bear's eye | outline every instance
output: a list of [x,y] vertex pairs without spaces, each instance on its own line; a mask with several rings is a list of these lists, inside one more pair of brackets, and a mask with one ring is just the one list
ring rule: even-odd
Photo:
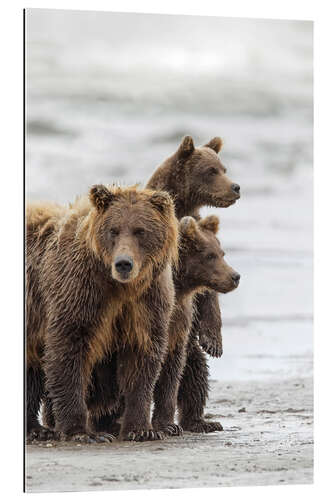
[[216,167],[212,167],[208,170],[208,174],[210,175],[214,175],[218,174],[218,169]]
[[119,235],[119,230],[115,228],[112,228],[110,231],[111,236],[115,236]]
[[136,236],[141,236],[145,234],[145,229],[141,228],[136,228],[135,230],[134,228],[133,234]]
[[216,259],[217,256],[215,255],[217,254],[211,253],[207,255],[206,259],[208,260],[212,260]]

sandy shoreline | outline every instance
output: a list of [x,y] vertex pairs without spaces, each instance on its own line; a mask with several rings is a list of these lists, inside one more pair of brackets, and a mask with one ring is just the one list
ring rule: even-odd
[[211,394],[206,413],[207,417],[222,421],[224,432],[202,435],[187,433],[181,438],[174,438],[163,441],[143,443],[116,442],[109,445],[98,445],[48,444],[27,446],[26,461],[26,490],[32,492],[106,490],[199,487],[210,487],[242,485],[305,484],[313,482],[313,382],[310,378],[292,378],[268,381],[247,381],[211,382]]

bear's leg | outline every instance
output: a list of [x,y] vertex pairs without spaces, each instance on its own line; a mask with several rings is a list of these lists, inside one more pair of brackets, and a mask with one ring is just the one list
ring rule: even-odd
[[206,353],[213,357],[221,357],[223,353],[222,332],[221,334],[222,322],[221,314],[217,292],[207,291],[203,294],[198,294],[196,298],[196,312],[195,319],[193,323],[193,328],[197,333],[200,345]]
[[50,429],[54,429],[55,425],[55,421],[53,413],[52,401],[49,397],[45,397],[45,398],[42,405],[42,419],[43,425]]
[[123,416],[124,410],[124,398],[120,397],[116,408],[112,410],[107,414],[97,416],[91,415],[91,423],[92,429],[98,432],[105,432],[111,434],[115,436],[119,436],[121,427],[121,424],[117,421]]
[[29,367],[27,371],[26,386],[26,428],[27,441],[30,442],[36,440],[46,440],[54,438],[54,433],[40,424],[38,420],[38,415],[40,408],[40,404],[44,394],[44,376],[41,368],[37,368]]
[[114,353],[106,357],[103,361],[96,364],[92,373],[91,382],[87,401],[87,405],[89,410],[90,422],[91,428],[97,432],[106,432],[115,435],[119,435],[120,429],[120,425],[117,421],[123,412],[123,402],[120,397],[117,376],[117,355]]
[[172,352],[168,352],[167,356],[162,366],[161,372],[155,386],[154,393],[154,409],[152,423],[155,430],[163,431],[166,435],[182,435],[182,429],[179,425],[175,424],[175,416],[179,383],[184,368],[185,354],[185,344],[176,346]]
[[120,436],[123,440],[141,441],[163,439],[163,433],[158,431],[154,431],[151,424],[150,413],[151,405],[153,394],[153,389],[161,367],[161,361],[157,358],[153,358],[147,355],[135,353],[129,350],[125,350],[119,353],[118,362],[118,375],[121,391],[124,395],[124,399],[125,407],[121,429]]
[[88,426],[88,412],[86,404],[86,397],[90,373],[89,369],[87,344],[88,332],[82,327],[65,327],[60,324],[58,329],[53,330],[46,336],[48,340],[45,350],[45,357],[46,391],[52,402],[53,412],[55,423],[55,431],[62,440],[71,440],[89,443],[100,442],[111,442],[115,437],[106,433],[93,433]]
[[209,389],[208,380],[208,367],[205,354],[202,351],[192,331],[191,332],[186,363],[178,394],[178,406],[180,417],[180,424],[185,431],[201,433],[206,433],[216,431],[222,431],[224,427],[218,422],[209,422],[204,420],[203,416]]
[[120,432],[121,424],[117,422],[118,416],[117,412],[112,414],[102,415],[98,417],[94,416],[91,417],[91,426],[94,431],[99,432],[104,432],[109,433],[115,436],[119,436]]

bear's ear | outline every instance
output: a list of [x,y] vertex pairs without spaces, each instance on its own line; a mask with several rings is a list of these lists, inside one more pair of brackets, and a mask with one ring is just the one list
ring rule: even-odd
[[102,212],[107,209],[107,208],[111,203],[114,199],[114,195],[106,186],[102,185],[94,185],[90,190],[90,199],[91,203],[95,206],[98,211]]
[[199,223],[200,228],[211,231],[215,234],[218,232],[219,228],[219,219],[218,217],[214,215],[210,215],[205,218],[200,220]]
[[221,151],[223,144],[223,142],[221,138],[219,137],[215,137],[209,141],[204,147],[207,147],[214,150],[217,154],[218,153]]
[[157,210],[163,214],[164,214],[173,206],[173,202],[171,196],[166,192],[161,191],[157,191],[151,196],[150,200],[152,204]]
[[194,239],[197,233],[197,224],[194,218],[190,216],[184,216],[180,221],[180,231],[182,235],[192,239]]
[[194,149],[195,149],[193,140],[191,136],[185,136],[182,141],[177,151],[177,156],[178,160],[184,160],[188,158],[194,151]]

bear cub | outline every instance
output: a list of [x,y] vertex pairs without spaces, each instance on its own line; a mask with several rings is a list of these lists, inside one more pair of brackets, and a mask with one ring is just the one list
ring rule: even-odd
[[179,264],[173,273],[176,295],[176,301],[170,321],[169,330],[168,352],[162,366],[162,370],[155,387],[154,394],[154,409],[152,422],[155,429],[164,431],[170,434],[179,434],[179,427],[174,423],[177,400],[178,404],[180,426],[186,425],[188,417],[188,399],[178,396],[178,391],[186,362],[189,341],[191,344],[194,340],[189,338],[193,314],[193,301],[196,294],[211,290],[221,293],[227,293],[237,288],[241,276],[231,268],[224,260],[224,253],[216,236],[220,220],[215,216],[209,216],[196,222],[194,218],[188,216],[181,219],[180,224],[180,237]]

